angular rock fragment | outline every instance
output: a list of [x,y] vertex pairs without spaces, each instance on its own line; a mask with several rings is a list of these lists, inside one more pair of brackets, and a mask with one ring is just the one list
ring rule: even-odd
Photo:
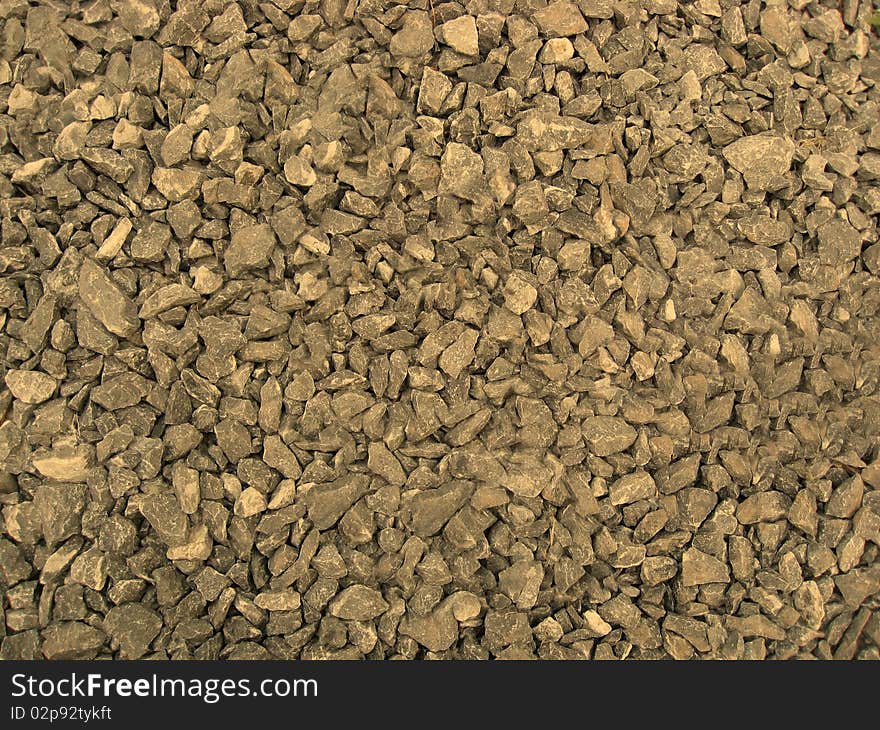
[[593,126],[578,118],[570,116],[560,116],[545,112],[537,112],[528,115],[517,127],[517,140],[530,151],[552,152],[556,151],[576,148],[588,142],[593,137]]
[[573,2],[569,2],[565,0],[558,0],[536,12],[534,18],[542,32],[552,37],[571,36],[586,32],[588,28],[587,24],[577,5]]
[[505,307],[515,314],[523,314],[530,309],[535,303],[537,299],[537,290],[527,281],[519,275],[514,274],[509,277],[504,287]]
[[383,598],[380,592],[363,585],[352,585],[342,591],[333,598],[328,607],[331,615],[346,620],[367,621],[380,615],[388,609],[389,605]]
[[451,143],[446,148],[441,160],[440,191],[451,193],[460,197],[473,200],[481,194],[485,184],[483,175],[484,167],[482,158],[465,145],[457,143]]
[[730,582],[729,568],[723,562],[714,556],[705,553],[695,548],[689,548],[682,556],[681,579],[684,586],[693,586],[711,583],[726,583]]
[[428,13],[418,10],[409,10],[404,14],[402,28],[390,38],[389,51],[395,56],[414,57],[421,56],[430,51],[434,44],[432,22]]
[[57,383],[54,378],[42,372],[27,370],[9,370],[5,377],[5,382],[13,396],[24,403],[33,404],[39,404],[51,398],[57,388]]
[[136,306],[120,289],[108,275],[104,269],[86,257],[81,264],[78,280],[78,293],[83,303],[97,320],[111,333],[126,338],[134,334],[139,328]]
[[753,494],[738,505],[736,513],[737,519],[743,524],[751,524],[776,520],[784,517],[790,507],[790,501],[786,495],[776,491],[769,491]]
[[537,601],[538,594],[544,575],[543,566],[535,561],[519,561],[499,574],[499,588],[513,600],[520,609],[532,608]]
[[156,167],[152,172],[152,183],[163,197],[172,202],[178,202],[194,197],[202,184],[202,176],[198,170],[189,169]]
[[794,143],[790,140],[782,137],[766,134],[760,134],[744,137],[724,147],[723,152],[724,157],[738,172],[742,173],[748,187],[758,190],[773,190],[784,184],[784,177],[791,167],[795,148]]
[[465,15],[442,24],[438,29],[438,33],[443,43],[459,53],[470,56],[475,56],[479,53],[477,25],[473,16]]
[[151,643],[162,627],[162,621],[156,613],[139,604],[129,603],[112,608],[107,614],[104,620],[104,629],[111,639],[119,645],[122,657],[128,659],[139,659],[147,652]]
[[654,480],[648,472],[641,471],[623,476],[608,487],[612,505],[622,505],[657,496],[657,488]]
[[139,313],[141,319],[151,318],[176,307],[185,307],[201,301],[201,295],[188,286],[181,284],[169,284],[148,297],[141,307]]
[[80,621],[67,621],[54,624],[44,629],[41,650],[44,657],[49,660],[71,660],[94,659],[104,645],[106,638],[101,631]]
[[442,606],[426,616],[411,615],[407,614],[401,621],[399,630],[402,635],[410,637],[430,651],[441,652],[450,648],[459,637],[458,624],[451,610]]
[[818,249],[820,260],[829,265],[841,265],[857,257],[861,250],[862,242],[858,231],[845,221],[839,218],[833,218],[818,229],[818,236],[819,240]]
[[233,233],[231,241],[224,255],[224,264],[228,275],[233,278],[253,269],[263,268],[269,264],[269,258],[275,244],[275,235],[271,228],[265,224],[245,226]]
[[428,537],[440,531],[445,524],[465,503],[470,496],[472,489],[467,483],[460,481],[452,481],[416,495],[412,499],[412,528],[414,533],[421,537]]
[[60,543],[68,538],[79,534],[81,527],[81,517],[86,505],[86,489],[82,484],[43,484],[36,491],[32,502],[40,522],[45,543],[50,547]]
[[93,458],[93,450],[83,443],[79,445],[66,441],[55,444],[52,449],[44,449],[35,451],[32,460],[34,468],[44,477],[51,480],[81,483],[87,481]]
[[293,185],[308,187],[314,186],[317,181],[317,176],[310,164],[298,156],[294,155],[289,158],[284,164],[284,171],[285,179]]
[[368,452],[368,467],[371,471],[384,479],[392,485],[401,486],[405,481],[406,476],[398,460],[382,443],[374,442],[369,445]]
[[633,444],[638,434],[633,427],[620,418],[607,416],[594,416],[583,420],[583,431],[584,437],[593,451],[598,456],[606,456],[624,451]]
[[475,347],[480,334],[474,329],[466,328],[455,341],[443,350],[438,360],[439,367],[453,379],[459,377],[462,371],[470,365],[475,355]]
[[173,546],[182,544],[187,540],[188,526],[188,521],[177,500],[173,494],[167,492],[150,495],[143,499],[140,508],[142,513],[153,528],[159,535],[165,544]]

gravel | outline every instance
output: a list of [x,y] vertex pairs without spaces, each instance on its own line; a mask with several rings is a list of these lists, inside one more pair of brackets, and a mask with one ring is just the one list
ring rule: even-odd
[[880,38],[876,1],[600,0],[365,1],[5,0],[0,9],[0,659],[325,659],[709,659],[880,659]]

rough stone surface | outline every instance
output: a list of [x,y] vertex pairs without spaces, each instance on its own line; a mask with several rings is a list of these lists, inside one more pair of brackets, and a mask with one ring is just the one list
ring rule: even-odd
[[740,138],[723,149],[723,155],[733,168],[742,174],[748,187],[757,190],[767,190],[782,187],[784,178],[791,166],[795,148],[794,143],[789,139],[774,135],[759,134]]
[[880,659],[880,12],[875,1],[717,0],[359,1],[5,0],[0,15],[0,659],[371,659]]

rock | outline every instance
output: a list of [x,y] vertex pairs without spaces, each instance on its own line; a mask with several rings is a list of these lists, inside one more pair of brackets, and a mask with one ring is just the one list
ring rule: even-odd
[[612,626],[603,619],[596,611],[591,609],[583,613],[584,627],[592,636],[601,637],[608,635],[612,630]]
[[833,266],[843,265],[859,256],[862,247],[861,238],[857,230],[844,220],[835,217],[818,228],[818,251],[820,259],[823,263]]
[[191,169],[185,169],[157,167],[152,172],[152,183],[163,197],[172,202],[177,202],[194,197],[200,188],[202,181],[202,177],[199,171]]
[[294,611],[300,608],[301,604],[301,599],[300,594],[292,590],[284,590],[280,591],[265,591],[259,594],[254,598],[254,602],[258,607],[271,612],[276,611]]
[[171,229],[162,223],[152,222],[137,232],[132,240],[130,246],[131,255],[135,260],[143,262],[160,261],[164,259],[171,241]]
[[543,187],[539,181],[532,181],[517,188],[514,198],[513,211],[520,220],[527,225],[538,224],[550,211]]
[[780,519],[785,516],[791,504],[786,495],[776,491],[767,491],[754,494],[742,501],[736,511],[737,518],[741,524],[754,524],[760,522],[768,522]]
[[712,76],[720,74],[727,70],[727,65],[721,55],[713,48],[707,45],[697,43],[689,45],[685,52],[685,64],[688,69],[694,72],[699,81],[703,81]]
[[439,358],[438,363],[441,369],[451,378],[456,379],[472,362],[475,355],[475,348],[480,334],[475,330],[466,327],[454,342],[444,349]]
[[249,456],[252,450],[251,437],[246,427],[234,418],[227,418],[220,421],[214,428],[218,444],[229,461],[235,464],[245,457]]
[[316,184],[317,180],[317,176],[310,164],[296,155],[289,157],[284,164],[284,177],[290,184],[306,187],[310,187]]
[[864,483],[858,474],[843,483],[833,491],[825,506],[825,514],[836,518],[851,519],[861,506],[865,490]]
[[402,635],[410,637],[430,651],[441,652],[450,648],[458,638],[458,625],[451,609],[444,605],[426,616],[420,616],[408,614],[401,620],[399,630]]
[[760,29],[762,37],[778,48],[782,53],[786,54],[790,51],[792,42],[791,24],[787,13],[783,10],[775,8],[768,8],[761,13],[760,20]]
[[856,536],[873,542],[880,546],[880,515],[867,508],[862,508],[856,514],[853,521],[853,531]]
[[176,546],[170,547],[166,552],[166,556],[168,560],[175,561],[199,562],[207,560],[210,556],[213,548],[213,543],[208,533],[208,528],[202,524],[193,528],[188,536],[187,542]]
[[552,37],[571,36],[584,33],[588,30],[588,25],[576,4],[565,0],[558,0],[535,12],[534,17],[535,21],[544,34]]
[[741,233],[752,242],[761,245],[774,245],[782,243],[790,239],[791,233],[790,226],[782,221],[775,220],[768,216],[754,216],[739,220],[737,225]]
[[845,604],[851,609],[858,609],[866,599],[880,591],[880,569],[877,565],[868,567],[855,569],[844,575],[836,576],[834,580],[836,587],[844,599]]
[[578,118],[569,116],[561,116],[546,112],[535,112],[529,114],[517,125],[516,134],[516,139],[530,151],[542,151],[549,152],[576,148],[588,142],[593,137],[593,126]]
[[738,171],[742,173],[748,187],[757,190],[774,190],[784,185],[784,177],[791,167],[795,148],[793,142],[786,138],[769,134],[759,134],[741,138],[723,148],[724,158]]
[[72,443],[62,442],[54,445],[52,449],[36,451],[32,458],[34,468],[44,477],[52,480],[79,483],[85,482],[88,478],[93,459],[93,450],[86,445],[77,445]]
[[100,266],[86,257],[80,269],[78,283],[79,295],[83,303],[94,317],[110,332],[121,337],[127,338],[133,335],[139,328],[136,306],[120,289]]
[[181,462],[176,462],[173,468],[172,477],[172,483],[179,503],[183,512],[188,515],[194,514],[198,509],[201,495],[200,490],[198,472],[194,469],[187,467]]
[[93,659],[97,656],[104,644],[106,637],[101,631],[80,621],[62,621],[49,626],[42,632],[43,640],[41,651],[44,657],[49,660],[86,660]]
[[53,154],[60,160],[74,160],[78,159],[85,145],[87,136],[91,128],[91,123],[82,121],[73,121],[65,126],[58,135],[53,146]]
[[113,259],[121,250],[129,234],[133,228],[131,221],[127,218],[123,218],[118,221],[113,230],[103,241],[95,255],[97,261],[105,263]]
[[171,492],[148,495],[141,501],[140,511],[165,544],[175,546],[184,544],[187,540],[189,525],[187,517],[180,507],[178,500]]
[[252,487],[248,487],[242,491],[236,500],[233,511],[235,515],[244,518],[252,517],[265,511],[267,507],[267,503],[264,495],[256,489]]
[[446,523],[465,503],[470,496],[471,488],[464,482],[456,480],[443,484],[436,488],[420,492],[413,497],[411,505],[412,513],[412,528],[416,535],[423,537],[429,537],[439,532]]
[[644,499],[649,499],[658,495],[656,484],[653,478],[648,472],[638,471],[623,476],[609,486],[610,501],[614,505],[624,505]]
[[433,48],[434,43],[432,23],[430,17],[427,12],[416,10],[409,10],[404,14],[402,28],[391,37],[389,49],[393,56],[413,57],[421,57]]
[[110,379],[104,383],[95,387],[92,392],[92,400],[106,409],[112,411],[136,405],[149,393],[149,385],[143,377],[135,373],[124,373]]
[[583,421],[583,431],[584,437],[594,453],[598,456],[602,457],[621,452],[630,447],[636,440],[637,432],[621,418],[606,416],[592,416]]
[[33,404],[43,403],[51,398],[56,390],[57,384],[54,378],[39,371],[23,370],[8,370],[4,379],[7,386],[14,397],[24,403]]
[[439,36],[443,43],[449,46],[457,52],[465,55],[474,56],[479,53],[477,28],[474,16],[464,15],[440,25],[437,30]]
[[728,330],[737,330],[746,334],[765,334],[774,328],[776,324],[772,311],[767,301],[757,292],[751,288],[746,288],[731,308],[724,320],[724,328]]
[[425,67],[422,74],[417,107],[419,111],[431,114],[439,114],[447,97],[454,86],[447,76],[429,67]]
[[683,553],[681,567],[681,578],[683,586],[693,586],[711,583],[730,583],[729,569],[726,564],[714,556],[705,553],[695,548],[690,548]]
[[275,245],[275,236],[271,228],[267,224],[248,225],[234,232],[229,246],[224,255],[224,263],[227,274],[231,277],[236,277],[248,271],[264,267],[269,264],[269,259]]
[[800,611],[803,624],[815,630],[819,630],[823,624],[826,615],[824,601],[820,589],[815,581],[805,581],[795,592],[794,597],[795,607]]
[[658,198],[656,186],[651,180],[645,180],[633,184],[621,183],[612,183],[611,188],[612,195],[615,205],[621,209],[630,219],[634,230],[640,231],[647,227],[655,211]]
[[372,442],[368,448],[368,460],[367,465],[370,471],[378,475],[390,484],[398,486],[402,486],[406,479],[406,475],[397,458],[380,442]]
[[360,495],[361,484],[357,480],[344,478],[327,484],[313,486],[304,497],[309,517],[318,529],[323,530],[328,529],[337,522],[344,513],[349,510]]
[[127,659],[139,659],[147,653],[150,645],[158,634],[162,626],[162,620],[156,613],[139,604],[129,603],[114,607],[108,612],[104,619],[104,629],[113,641],[119,645],[122,656]]
[[646,557],[642,563],[640,572],[643,582],[650,586],[655,586],[670,580],[678,573],[678,565],[675,560],[670,557],[662,556]]
[[287,28],[287,36],[293,42],[300,42],[305,40],[311,36],[323,23],[321,16],[314,14],[299,14],[291,20]]
[[780,641],[786,639],[786,632],[767,618],[767,617],[760,614],[755,614],[744,618],[733,616],[728,617],[726,622],[729,628],[734,630],[744,638],[750,638],[757,637],[771,640]]
[[515,462],[506,465],[506,474],[502,478],[504,487],[520,497],[535,498],[544,490],[552,476],[552,472],[535,459],[528,456],[519,456]]
[[184,307],[201,302],[201,295],[185,284],[170,284],[153,293],[141,306],[139,313],[140,319],[149,319],[177,307]]
[[571,41],[567,38],[550,38],[544,45],[539,54],[538,59],[542,64],[557,64],[564,63],[570,60],[574,57],[575,50]]
[[190,152],[193,142],[193,133],[186,124],[179,124],[172,129],[165,138],[160,149],[160,154],[165,167],[170,168],[189,158]]
[[279,436],[271,435],[264,439],[263,461],[269,466],[278,471],[286,478],[296,479],[301,475],[302,470],[294,454],[283,442]]
[[504,593],[521,609],[533,608],[537,600],[538,594],[544,575],[543,565],[535,561],[523,560],[516,563],[499,574],[499,589]]
[[46,585],[50,586],[57,582],[61,576],[67,572],[74,559],[80,551],[83,543],[82,538],[78,537],[73,537],[68,540],[46,558],[41,571],[39,581],[41,585]]
[[634,95],[638,92],[648,90],[656,87],[659,83],[659,79],[653,75],[642,69],[630,69],[622,74],[620,78],[621,83],[626,91],[628,95]]
[[477,596],[467,591],[458,591],[447,598],[446,603],[452,611],[453,615],[458,622],[465,623],[476,619],[480,614],[482,610],[482,604]]
[[389,608],[389,604],[384,600],[380,592],[365,585],[358,584],[347,587],[335,596],[329,605],[330,614],[344,620],[366,621],[381,615]]
[[[134,172],[133,164],[120,155],[107,149],[91,147],[87,147],[81,151],[80,158],[99,174],[105,175],[118,184],[125,184]],[[19,169],[20,176],[24,178],[30,177],[35,174],[39,175],[43,172],[38,168],[29,169],[24,167]],[[38,165],[36,162],[29,165]]]
[[538,291],[527,281],[520,275],[514,273],[509,276],[504,286],[504,306],[515,314],[523,314],[533,307],[538,298]]
[[441,160],[440,192],[451,193],[465,199],[474,200],[482,194],[485,188],[484,167],[482,158],[465,145],[457,143],[451,143],[446,148]]
[[35,491],[32,504],[37,513],[46,545],[53,547],[67,539],[78,535],[82,527],[81,517],[87,502],[86,488],[80,484],[42,484]]
[[117,14],[123,26],[128,32],[137,37],[146,38],[152,37],[160,27],[160,19],[159,14],[153,4],[144,0],[131,0],[130,2],[121,0],[110,0],[110,8]]

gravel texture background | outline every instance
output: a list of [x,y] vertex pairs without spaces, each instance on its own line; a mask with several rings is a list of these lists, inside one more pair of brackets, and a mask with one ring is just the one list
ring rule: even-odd
[[880,91],[880,2],[789,0],[473,0],[464,4],[437,0],[188,0],[0,1],[0,658],[546,658],[880,658]]

